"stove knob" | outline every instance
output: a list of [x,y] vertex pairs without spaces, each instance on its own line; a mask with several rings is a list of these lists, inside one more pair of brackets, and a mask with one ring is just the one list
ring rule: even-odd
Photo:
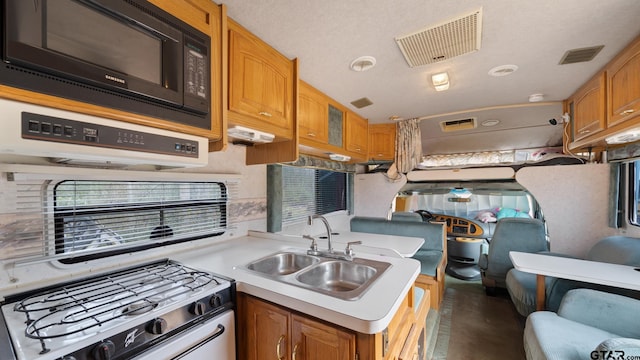
[[93,355],[96,360],[109,360],[112,356],[115,351],[115,346],[113,342],[109,340],[99,343],[93,350]]
[[201,301],[197,301],[191,305],[190,312],[195,315],[199,315],[197,316],[203,315],[206,311],[206,305],[205,303]]
[[223,300],[221,296],[217,294],[214,294],[210,299],[210,305],[215,308],[216,308],[222,305]]
[[156,318],[149,323],[146,329],[149,333],[159,335],[157,334],[162,334],[166,331],[167,325],[167,321],[161,318]]

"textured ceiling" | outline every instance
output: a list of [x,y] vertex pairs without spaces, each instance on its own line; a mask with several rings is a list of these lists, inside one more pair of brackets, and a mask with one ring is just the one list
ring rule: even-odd
[[[386,123],[391,115],[403,118],[421,118],[425,153],[446,153],[468,151],[546,146],[561,139],[561,127],[548,125],[549,116],[559,118],[562,109],[559,104],[526,109],[529,95],[536,93],[544,94],[544,101],[560,103],[600,69],[629,42],[640,33],[640,0],[483,0],[327,0],[319,1],[297,0],[226,0],[227,14],[288,57],[299,59],[299,77],[374,123]],[[436,26],[482,8],[482,29],[481,48],[477,51],[428,65],[409,67],[396,43],[395,38]],[[439,132],[439,121],[454,118],[458,115],[500,119],[500,131],[473,130],[454,136]],[[567,50],[604,44],[603,50],[591,62],[562,65],[558,64]],[[370,71],[356,72],[349,69],[349,63],[363,55],[374,56],[378,62]],[[431,74],[449,71],[451,85],[449,90],[437,93],[429,81]],[[508,76],[494,77],[487,75],[490,68],[506,64],[516,64],[519,70]],[[351,106],[350,102],[363,97],[371,99],[373,105],[360,109]],[[501,110],[495,107],[521,105],[526,106]],[[528,133],[520,129],[532,127]],[[529,134],[526,140],[519,134]]]

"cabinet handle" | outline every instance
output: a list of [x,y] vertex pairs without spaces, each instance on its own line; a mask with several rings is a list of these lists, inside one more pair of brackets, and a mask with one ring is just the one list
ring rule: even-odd
[[629,110],[625,110],[618,115],[624,115],[622,116],[634,113],[636,111],[633,109],[627,109]]
[[316,136],[316,134],[311,132],[309,132],[308,134],[307,132],[307,136],[314,137]]
[[577,133],[581,134],[585,134],[590,133],[590,130],[586,129],[584,130],[582,130]]
[[258,115],[261,115],[267,117],[272,117],[272,114],[268,112],[262,111],[258,113],[260,114]]
[[296,355],[299,344],[296,344],[294,347],[292,354],[292,360],[296,360]]
[[284,357],[281,353],[281,345],[286,336],[282,335],[281,335],[277,343],[276,350],[277,355],[277,359],[280,360],[284,359]]

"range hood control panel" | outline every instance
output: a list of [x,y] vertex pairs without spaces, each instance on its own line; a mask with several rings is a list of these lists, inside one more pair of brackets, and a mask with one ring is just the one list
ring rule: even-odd
[[193,158],[197,158],[199,149],[198,142],[184,138],[174,137],[122,128],[55,117],[22,111],[21,126],[21,132],[22,138],[27,139],[83,145],[106,148],[180,156]]

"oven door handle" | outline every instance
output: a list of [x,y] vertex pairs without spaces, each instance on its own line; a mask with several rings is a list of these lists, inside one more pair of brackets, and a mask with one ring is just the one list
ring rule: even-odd
[[173,358],[171,359],[174,360],[181,359],[196,350],[210,342],[214,340],[224,333],[225,329],[225,328],[222,324],[218,324],[218,325],[215,332],[209,337],[197,343],[190,348],[184,352]]

